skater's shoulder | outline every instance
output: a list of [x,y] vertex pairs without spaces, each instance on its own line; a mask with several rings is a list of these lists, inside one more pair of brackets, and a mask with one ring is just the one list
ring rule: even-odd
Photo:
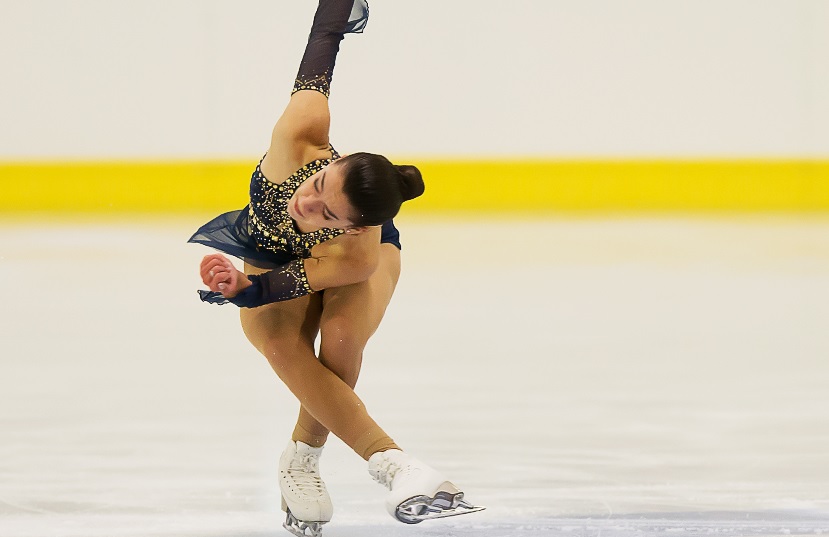
[[323,243],[317,245],[313,248],[311,257],[305,260],[305,267],[311,287],[316,290],[349,285],[367,280],[376,270],[379,265],[379,238],[375,236],[373,240],[369,237],[362,234],[344,234]]
[[325,257],[331,260],[356,266],[376,267],[379,259],[379,250],[381,230],[379,226],[371,226],[354,233],[345,232],[327,241],[314,245],[310,255],[315,258],[321,258]]

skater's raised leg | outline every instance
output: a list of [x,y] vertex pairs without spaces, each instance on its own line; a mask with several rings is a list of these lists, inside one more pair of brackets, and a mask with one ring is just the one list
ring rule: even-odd
[[438,471],[400,450],[392,449],[376,453],[369,458],[369,473],[378,482],[387,487],[390,491],[386,501],[386,508],[390,515],[400,521],[409,524],[414,524],[430,519],[448,517],[480,511],[485,508],[475,506],[465,501],[463,492]]

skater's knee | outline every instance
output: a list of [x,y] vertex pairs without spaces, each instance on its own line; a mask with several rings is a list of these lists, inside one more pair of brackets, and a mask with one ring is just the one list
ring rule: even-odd
[[263,354],[277,374],[284,379],[286,375],[292,371],[292,363],[303,350],[297,346],[295,341],[293,342],[287,339],[279,338],[267,338],[258,345],[259,350]]
[[331,369],[346,382],[353,387],[359,374],[363,351],[366,345],[368,338],[353,321],[344,317],[336,317],[326,321],[321,328],[320,357],[324,364]]
[[324,324],[321,327],[321,346],[328,352],[339,354],[361,354],[370,336],[355,320],[347,317],[338,315],[325,320]]

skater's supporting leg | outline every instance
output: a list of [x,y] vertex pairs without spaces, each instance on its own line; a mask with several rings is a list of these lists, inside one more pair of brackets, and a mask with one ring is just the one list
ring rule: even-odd
[[[301,442],[290,441],[280,457],[279,464],[279,479],[283,510],[289,511],[297,521],[322,524],[329,522],[333,515],[333,504],[319,472],[320,456],[323,448],[313,448]],[[293,527],[295,525],[289,516],[286,524]]]
[[[379,267],[367,281],[339,288],[327,289],[324,294],[320,327],[321,334],[320,361],[353,389],[359,375],[363,351],[368,340],[377,329],[393,294],[400,272],[400,250],[390,244],[381,244]],[[311,416],[305,408],[301,407],[297,423],[292,439],[316,447],[323,446],[330,431]]]
[[[320,301],[318,295],[311,295],[292,300],[270,304],[257,308],[240,310],[243,329],[250,342],[267,358],[273,369],[311,415],[321,424],[340,438],[366,460],[376,452],[397,447],[393,441],[368,414],[363,403],[355,393],[352,388],[318,360],[314,353],[313,342],[319,325],[320,313]],[[246,271],[259,272],[255,267],[246,266]]]

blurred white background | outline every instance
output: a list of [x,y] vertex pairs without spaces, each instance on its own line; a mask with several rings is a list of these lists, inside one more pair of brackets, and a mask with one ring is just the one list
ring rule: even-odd
[[[436,156],[648,157],[701,156],[828,157],[829,145],[829,3],[822,0],[640,0],[392,1],[374,0],[366,33],[345,39],[335,73],[332,97],[334,143],[345,152],[364,150],[395,155]],[[3,0],[0,21],[0,159],[61,158],[258,157],[266,146],[271,127],[287,101],[316,4],[312,1],[125,0],[34,0],[19,2]]]
[[[369,346],[358,391],[376,417],[400,443],[455,478],[487,512],[442,523],[403,528],[382,511],[383,489],[371,482],[361,461],[338,441],[331,441],[322,468],[338,509],[325,537],[390,536],[491,537],[827,534],[829,527],[829,226],[823,215],[705,217],[672,215],[532,220],[403,214],[404,274],[382,327]],[[204,306],[196,298],[198,260],[207,250],[183,242],[208,216],[78,222],[26,215],[0,221],[0,281],[5,282],[0,310],[0,537],[262,537],[282,534],[275,464],[293,426],[297,403],[242,336],[234,308]],[[345,39],[333,82],[333,141],[342,152],[360,150],[424,157],[661,158],[828,158],[829,146],[829,3],[819,0],[374,1],[366,34]],[[118,0],[0,2],[0,160],[259,158],[288,98],[315,6],[314,1]]]

